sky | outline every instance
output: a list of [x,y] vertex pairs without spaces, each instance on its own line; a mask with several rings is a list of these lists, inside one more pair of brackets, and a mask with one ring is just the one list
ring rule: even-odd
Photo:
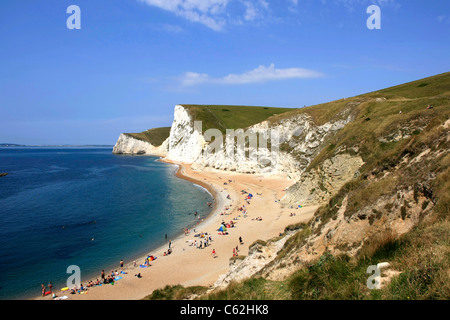
[[[402,0],[87,0],[1,0],[0,6],[0,142],[35,145],[54,144],[114,144],[121,132],[140,132],[154,127],[171,126],[174,106],[178,104],[225,104],[299,108],[353,96],[450,71],[450,1]],[[367,9],[373,4],[379,7],[379,17]],[[369,29],[368,24],[380,21],[380,29]],[[78,6],[80,14],[74,11],[66,10],[72,5]],[[80,20],[80,29],[68,28]]]

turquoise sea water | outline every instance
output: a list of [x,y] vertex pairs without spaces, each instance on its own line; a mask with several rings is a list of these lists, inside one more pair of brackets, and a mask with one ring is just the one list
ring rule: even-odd
[[68,265],[80,266],[81,280],[99,276],[102,269],[106,272],[118,268],[121,258],[126,263],[148,253],[182,233],[184,228],[193,226],[196,221],[195,210],[202,216],[207,216],[211,210],[206,203],[213,199],[206,190],[187,181],[175,177],[176,166],[157,161],[156,157],[113,155],[111,148],[0,148],[0,172],[8,172],[8,176],[0,177],[0,299],[20,299],[41,295],[40,285],[51,281],[56,289],[64,287],[70,274],[66,273]]

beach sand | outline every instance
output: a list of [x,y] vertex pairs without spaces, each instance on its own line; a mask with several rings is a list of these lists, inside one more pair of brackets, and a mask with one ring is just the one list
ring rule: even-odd
[[[248,255],[248,249],[251,244],[258,239],[267,240],[279,235],[288,225],[303,222],[309,222],[318,206],[313,206],[295,209],[286,208],[278,201],[284,195],[285,189],[295,182],[281,177],[271,177],[255,174],[242,174],[219,171],[214,169],[198,171],[193,170],[189,164],[173,163],[180,165],[176,175],[181,178],[186,179],[207,189],[213,196],[215,201],[213,210],[209,216],[192,230],[189,235],[182,235],[175,239],[170,239],[173,252],[169,255],[162,255],[168,250],[168,244],[148,253],[157,257],[147,269],[138,266],[145,261],[146,256],[136,260],[137,267],[133,266],[133,261],[125,261],[124,268],[119,268],[119,261],[115,270],[124,270],[128,274],[121,274],[122,278],[113,285],[109,284],[89,288],[86,294],[71,294],[54,289],[57,297],[67,296],[71,300],[139,300],[152,293],[153,290],[162,288],[168,285],[197,286],[212,286],[220,276],[228,271],[229,265],[229,260],[233,255],[233,249],[238,245],[240,255]],[[190,245],[191,241],[201,239],[193,236],[201,231],[212,235],[212,241],[207,248],[199,249]],[[222,221],[229,223],[232,219],[235,223],[235,227],[228,229],[228,235],[219,235],[217,230]],[[252,193],[253,197],[249,205],[245,200],[242,190]],[[247,217],[243,218],[243,213],[237,209],[244,205],[247,210]],[[99,266],[99,279],[101,270],[105,269],[106,276],[112,271]],[[49,296],[35,298],[46,300],[53,299]],[[214,248],[218,257],[213,258],[212,252]],[[82,279],[82,283],[86,285],[89,279]],[[243,245],[239,244],[239,237],[243,238]],[[135,277],[136,273],[141,273],[142,278]],[[258,217],[262,217],[262,222],[254,219]],[[296,216],[289,216],[292,211]],[[224,209],[229,206],[229,210]]]

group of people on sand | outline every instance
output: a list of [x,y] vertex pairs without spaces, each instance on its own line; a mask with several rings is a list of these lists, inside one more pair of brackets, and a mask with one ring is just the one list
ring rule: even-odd
[[[172,241],[170,240],[168,244],[168,250],[163,253],[163,256],[166,256],[171,254],[173,249],[172,246]],[[147,260],[148,258],[148,260],[152,258],[148,257]]]
[[210,245],[211,239],[212,239],[210,235],[209,237],[204,238],[204,240],[199,240],[198,243],[196,239],[193,243],[193,246],[199,249],[201,249],[205,248]]
[[225,212],[230,210],[230,206],[227,206],[223,209],[226,211],[221,212],[220,216],[221,215],[229,215],[232,213],[229,213]]
[[[97,278],[94,282],[93,280],[89,281],[87,285],[80,284],[80,288],[79,289],[76,285],[68,291],[72,294],[77,294],[86,293],[91,287],[100,286],[103,284],[110,284],[114,285],[115,281],[116,281],[116,277],[118,277],[120,273],[125,274],[128,274],[124,271],[119,272],[118,270],[112,270],[110,274],[106,275],[105,274],[104,270],[102,270],[101,275],[101,279]],[[121,261],[121,265],[123,268],[123,261]]]
[[53,286],[50,280],[48,284],[48,290],[50,291],[47,291],[47,289],[45,285],[44,284],[44,283],[41,284],[42,296],[44,296],[48,294],[54,292],[52,291]]
[[[228,182],[224,182],[223,185],[228,185],[228,183],[232,183],[234,181],[230,179],[229,178]],[[219,178],[221,179],[220,176]]]
[[[239,255],[239,247],[237,244],[235,248],[233,248],[233,257],[235,257]],[[241,235],[239,238],[239,244],[242,245],[243,245],[243,241]]]
[[245,206],[246,205],[242,205],[242,206],[237,209],[237,210],[242,212],[244,216],[245,218],[247,214],[247,210]]

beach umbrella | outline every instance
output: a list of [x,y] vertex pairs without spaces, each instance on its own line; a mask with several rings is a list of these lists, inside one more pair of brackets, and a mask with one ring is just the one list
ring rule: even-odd
[[223,231],[222,232],[227,230],[227,228],[223,225],[221,225],[219,229],[219,231]]

